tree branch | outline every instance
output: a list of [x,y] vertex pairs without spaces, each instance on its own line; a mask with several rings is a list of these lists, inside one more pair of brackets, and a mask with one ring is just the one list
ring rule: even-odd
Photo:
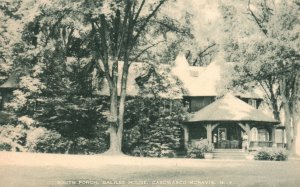
[[[217,44],[215,43],[214,43],[210,45],[203,50],[204,51],[199,52],[197,56],[201,58],[202,55],[211,48],[215,46]],[[197,61],[196,59],[193,63],[193,66],[195,66]]]
[[[160,0],[159,4],[155,7],[155,8],[147,17],[140,28],[137,30],[137,34],[133,37],[133,42],[131,43],[135,43],[139,37],[140,35],[144,30],[148,24],[148,23],[153,16],[155,16],[155,15],[163,4],[168,0]],[[138,19],[138,17],[135,18]]]
[[137,12],[135,17],[134,18],[134,23],[136,23],[141,11],[142,10],[145,3],[145,0],[143,0],[141,3],[141,4]]
[[151,45],[144,49],[137,55],[132,59],[132,62],[136,62],[137,59],[144,53],[151,48],[158,45],[159,44],[165,42],[164,40],[162,41],[160,41],[156,43]]
[[250,7],[251,1],[252,0],[248,0],[248,10],[250,13],[250,14],[254,19],[256,23],[260,29],[264,34],[265,35],[267,36],[267,31],[262,25],[260,20],[259,19],[254,13],[251,9]]

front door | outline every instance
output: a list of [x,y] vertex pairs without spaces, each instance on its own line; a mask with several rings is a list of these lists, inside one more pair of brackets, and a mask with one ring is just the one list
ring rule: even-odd
[[242,138],[241,133],[242,135],[242,131],[241,127],[236,124],[229,123],[227,124],[221,124],[213,130],[213,140],[215,148],[224,149],[239,149],[241,148]]
[[227,129],[225,128],[218,128],[218,140],[221,141],[227,140]]

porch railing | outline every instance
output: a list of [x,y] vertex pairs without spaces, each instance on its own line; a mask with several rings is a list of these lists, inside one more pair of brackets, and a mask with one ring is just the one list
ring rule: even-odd
[[271,141],[250,141],[249,148],[251,150],[255,150],[257,148],[267,147],[271,147],[273,146],[273,142]]
[[286,143],[276,143],[276,146],[279,148],[286,148],[286,146],[287,148]]
[[220,142],[216,143],[216,147],[222,149],[240,149],[241,147],[241,141],[237,140],[221,140],[223,141],[218,141]]

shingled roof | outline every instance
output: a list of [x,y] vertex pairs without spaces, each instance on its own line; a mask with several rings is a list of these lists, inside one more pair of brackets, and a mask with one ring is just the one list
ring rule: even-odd
[[276,120],[259,110],[249,105],[231,94],[227,94],[209,105],[198,111],[194,113],[189,115],[187,122],[222,122],[226,121],[247,122],[262,122],[272,124],[279,124],[280,122]]
[[[184,90],[186,91],[185,96],[197,97],[198,96],[218,96],[224,95],[217,90],[225,85],[220,85],[222,81],[222,74],[227,71],[233,68],[232,63],[224,63],[222,56],[218,57],[206,67],[202,67],[190,66],[187,60],[183,54],[179,54],[175,61],[175,65],[172,69],[172,74],[178,77],[178,78],[183,84]],[[237,91],[233,91],[234,95],[239,96],[245,98],[251,98],[262,99],[262,95],[257,88],[253,90],[242,93]]]

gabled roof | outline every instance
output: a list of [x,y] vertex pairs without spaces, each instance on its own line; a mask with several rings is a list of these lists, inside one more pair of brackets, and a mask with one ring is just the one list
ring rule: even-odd
[[237,98],[231,94],[227,94],[209,105],[198,111],[194,113],[189,115],[187,122],[211,122],[230,121],[243,122],[241,121],[248,122],[261,122],[273,124],[279,124],[280,122],[276,120],[259,110],[251,106]]
[[[184,90],[186,91],[185,96],[197,97],[200,96],[218,96],[222,95],[219,89],[223,87],[222,76],[227,71],[231,71],[233,67],[231,63],[227,63],[223,62],[224,57],[221,55],[215,58],[215,60],[206,67],[202,67],[190,66],[188,62],[183,54],[179,54],[175,61],[175,65],[172,69],[172,74],[178,77],[178,78],[183,84]],[[252,91],[248,91],[243,93],[236,91],[232,91],[234,95],[239,96],[243,98],[249,98],[262,99],[262,93],[257,89],[253,89]]]
[[[128,96],[138,96],[140,93],[141,89],[139,85],[138,84],[139,79],[143,77],[146,78],[149,73],[150,70],[151,72],[152,67],[155,67],[155,72],[167,79],[169,79],[165,82],[169,81],[170,84],[175,85],[176,81],[175,77],[168,73],[170,71],[170,67],[169,65],[161,64],[157,66],[157,65],[147,63],[139,62],[134,62],[130,64],[127,80],[127,85],[126,92]],[[158,95],[163,98],[167,98],[180,99],[182,98],[182,93],[181,88],[173,87],[160,93]],[[108,83],[106,79],[103,79],[102,85],[101,85],[99,91],[98,89],[97,94],[109,96],[109,88]],[[123,66],[123,62],[119,62],[118,67],[119,68],[118,73],[119,73],[118,77],[118,95],[120,95],[121,81],[122,72]],[[146,97],[149,95],[144,95],[142,96]],[[148,96],[151,97],[151,95]],[[151,76],[150,79],[152,78]]]

